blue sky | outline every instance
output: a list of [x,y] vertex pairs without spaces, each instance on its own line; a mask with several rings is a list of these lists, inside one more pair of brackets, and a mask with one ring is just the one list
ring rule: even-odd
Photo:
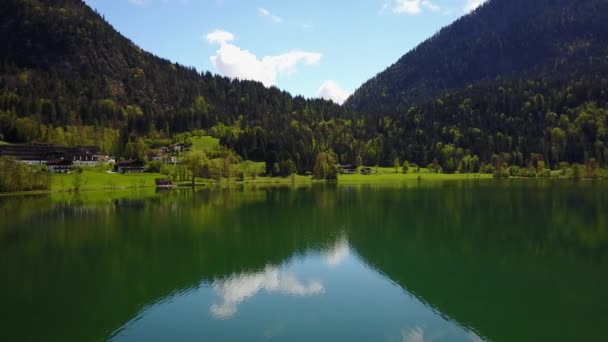
[[254,79],[306,97],[325,97],[340,102],[364,82],[393,63],[401,56],[445,26],[486,0],[311,0],[305,1],[265,0],[84,0],[103,15],[115,28],[142,48],[160,56],[185,65],[235,78]]

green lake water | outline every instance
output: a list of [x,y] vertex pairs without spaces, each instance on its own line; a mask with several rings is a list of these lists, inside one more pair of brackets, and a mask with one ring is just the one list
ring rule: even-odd
[[324,185],[301,188],[249,188],[186,190],[158,193],[151,191],[43,195],[0,198],[0,341],[472,341],[607,341],[608,333],[608,184],[588,182],[484,181],[402,183],[394,186]]

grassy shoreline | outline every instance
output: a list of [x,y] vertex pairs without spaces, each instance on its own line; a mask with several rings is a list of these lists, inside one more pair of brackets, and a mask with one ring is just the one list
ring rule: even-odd
[[[0,197],[23,195],[56,194],[81,192],[127,190],[155,189],[155,178],[166,178],[165,175],[154,173],[122,174],[110,173],[89,170],[85,170],[81,175],[79,190],[75,191],[75,182],[76,174],[52,174],[52,184],[50,190],[0,193]],[[488,174],[447,174],[425,173],[382,173],[371,175],[363,175],[359,174],[349,175],[340,175],[336,185],[397,184],[411,182],[425,182],[494,180],[493,176]],[[196,188],[204,188],[242,186],[302,186],[327,183],[323,180],[316,180],[309,176],[296,175],[288,177],[266,177],[248,178],[242,182],[234,178],[219,181],[213,180],[197,179],[195,184]],[[565,178],[552,177],[548,178],[524,178],[512,177],[511,179],[551,180],[569,180]],[[174,183],[179,188],[191,188],[191,181],[183,181]]]

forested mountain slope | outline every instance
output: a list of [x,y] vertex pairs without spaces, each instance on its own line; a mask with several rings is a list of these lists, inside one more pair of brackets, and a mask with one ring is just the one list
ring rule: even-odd
[[[80,0],[4,0],[0,8],[0,119],[0,132],[5,140],[15,142],[46,141],[70,144],[73,139],[100,145],[115,145],[119,129],[121,142],[147,135],[171,135],[178,132],[215,127],[231,141],[237,138],[241,132],[228,132],[220,126],[259,127],[255,134],[259,147],[252,151],[258,158],[265,157],[262,151],[271,151],[274,159],[283,136],[294,120],[309,124],[340,116],[342,109],[331,102],[294,97],[274,87],[268,88],[257,82],[232,80],[214,75],[208,72],[199,74],[195,69],[182,66],[148,53],[120,34],[97,13]],[[63,127],[63,132],[58,132],[56,127]]]
[[402,57],[394,64],[361,86],[347,102],[346,106],[357,111],[390,114],[407,111],[411,105],[427,101],[450,90],[454,91],[479,82],[492,82],[503,79],[566,78],[597,70],[598,65],[606,64],[608,53],[608,0],[490,0],[474,12],[459,19]]
[[0,13],[0,142],[48,142],[60,145],[96,145],[109,153],[125,156],[125,145],[171,139],[177,133],[202,129],[245,158],[265,162],[268,167],[281,162],[293,162],[301,173],[312,169],[317,152],[333,151],[342,164],[389,165],[406,160],[426,167],[428,163],[447,172],[479,172],[503,163],[540,169],[539,165],[559,166],[559,162],[608,164],[608,0],[490,0],[482,8],[450,25],[359,89],[343,108],[329,101],[304,99],[256,82],[231,80],[185,67],[145,52],[110,26],[103,18],[80,0],[3,0]]

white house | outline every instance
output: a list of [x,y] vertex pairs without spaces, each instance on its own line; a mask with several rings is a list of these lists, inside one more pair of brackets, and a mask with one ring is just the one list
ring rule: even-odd
[[90,155],[78,155],[80,156],[74,155],[72,161],[74,165],[92,167],[97,166],[99,163],[98,159],[94,156]]

